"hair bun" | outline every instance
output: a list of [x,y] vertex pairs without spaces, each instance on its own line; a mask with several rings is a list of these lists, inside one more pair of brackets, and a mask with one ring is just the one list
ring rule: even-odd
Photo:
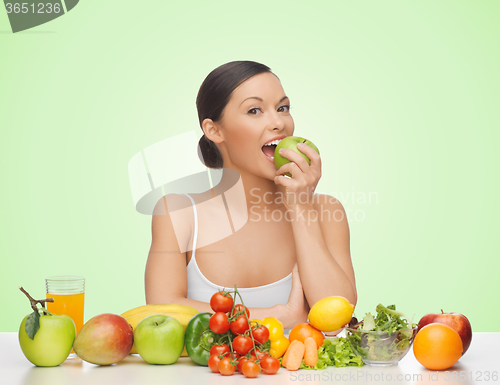
[[222,157],[219,151],[214,142],[207,138],[205,134],[199,140],[198,150],[198,154],[199,158],[203,164],[207,167],[211,168],[218,169],[222,168],[223,164],[222,163]]

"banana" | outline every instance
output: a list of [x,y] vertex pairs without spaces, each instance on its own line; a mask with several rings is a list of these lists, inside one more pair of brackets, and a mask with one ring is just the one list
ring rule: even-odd
[[127,322],[131,325],[134,330],[139,322],[148,317],[152,315],[161,314],[169,316],[174,318],[178,320],[181,324],[185,330],[189,321],[197,313],[191,313],[181,312],[183,313],[166,311],[161,312],[157,311],[152,311],[150,312],[146,312],[142,313],[126,318]]
[[[156,304],[154,305],[147,305],[138,307],[130,310],[122,314],[122,315],[132,327],[135,330],[139,322],[152,315],[161,314],[170,316],[178,320],[183,327],[184,331],[185,331],[190,319],[199,312],[195,309],[186,305],[168,304]],[[131,350],[130,354],[136,354],[138,353],[134,345]],[[181,355],[184,357],[188,356],[185,347]],[[173,309],[178,311],[171,310]]]
[[[169,310],[173,312],[184,312],[182,311],[191,312],[198,312],[197,310],[189,306],[185,305],[168,303],[169,304],[150,304],[137,307],[127,311],[120,315],[125,318],[126,318],[136,314],[140,313],[154,309]],[[161,313],[155,313],[158,314],[163,314]]]

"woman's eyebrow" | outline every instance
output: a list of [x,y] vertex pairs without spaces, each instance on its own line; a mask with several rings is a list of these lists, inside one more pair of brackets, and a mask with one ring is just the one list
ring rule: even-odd
[[[259,97],[253,96],[254,97],[249,97],[242,101],[242,103],[239,105],[242,106],[240,105],[245,101],[249,99],[256,99],[260,101],[263,101],[263,99]],[[277,103],[280,103],[286,99],[289,99],[287,98],[289,97],[285,96]]]

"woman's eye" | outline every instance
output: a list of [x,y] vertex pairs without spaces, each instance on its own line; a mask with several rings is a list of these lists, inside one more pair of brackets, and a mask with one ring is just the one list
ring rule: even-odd
[[249,110],[248,113],[252,114],[256,114],[252,111],[256,111],[260,109],[258,108],[253,108]]
[[[280,112],[289,112],[290,108],[290,106],[289,105],[285,105],[278,108],[279,113]],[[260,108],[253,108],[249,110],[248,113],[255,115],[258,110],[260,110]]]

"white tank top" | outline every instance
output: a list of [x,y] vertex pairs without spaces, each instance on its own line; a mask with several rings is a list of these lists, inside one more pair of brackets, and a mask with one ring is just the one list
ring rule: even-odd
[[[265,285],[255,287],[241,288],[237,287],[240,293],[246,306],[251,307],[271,307],[277,304],[287,304],[292,285],[292,272],[289,275],[275,282]],[[187,279],[188,289],[187,298],[204,302],[209,303],[213,294],[224,287],[211,282],[201,272],[196,262],[195,255],[198,232],[198,216],[195,202],[189,194],[183,194],[189,197],[193,205],[194,217],[194,230],[192,251],[192,255],[187,267]],[[230,289],[234,287],[226,288]]]

